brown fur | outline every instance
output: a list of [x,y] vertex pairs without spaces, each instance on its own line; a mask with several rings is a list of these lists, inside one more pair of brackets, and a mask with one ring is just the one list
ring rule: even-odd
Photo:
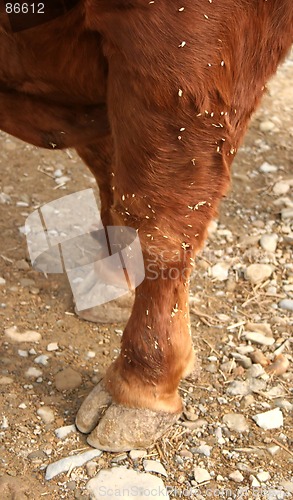
[[[215,0],[211,1],[187,0],[181,2],[161,0],[85,0],[64,16],[38,28],[15,34],[10,33],[5,14],[1,15],[0,48],[0,128],[34,144],[46,147],[61,147],[74,146],[95,175],[100,188],[104,224],[125,224],[138,229],[146,265],[146,278],[136,291],[135,305],[123,336],[121,355],[107,372],[106,383],[115,400],[130,406],[177,411],[180,406],[177,390],[180,379],[191,367],[193,358],[189,327],[188,304],[188,281],[195,253],[203,244],[208,224],[216,214],[219,202],[228,187],[231,163],[242,139],[250,117],[260,100],[267,81],[285,56],[293,41],[293,0]],[[172,267],[179,272],[174,279],[168,275]]]

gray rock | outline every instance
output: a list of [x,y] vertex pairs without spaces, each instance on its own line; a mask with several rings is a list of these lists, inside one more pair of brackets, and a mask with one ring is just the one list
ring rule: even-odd
[[161,462],[154,460],[149,460],[145,459],[147,460],[143,460],[143,466],[145,471],[148,472],[155,472],[165,476],[166,477],[168,476],[167,472]]
[[200,484],[204,482],[209,481],[212,479],[209,473],[206,469],[197,466],[195,467],[194,468],[194,478],[196,482],[196,483]]
[[45,355],[41,355],[36,358],[35,358],[34,362],[38,364],[40,364],[44,366],[47,366],[48,364],[49,356]]
[[252,363],[251,359],[248,357],[244,355],[237,352],[232,352],[231,354],[234,359],[244,368],[246,369],[251,367]]
[[206,444],[201,444],[200,446],[194,449],[193,448],[195,454],[203,455],[207,457],[210,457],[212,448],[213,447]]
[[250,394],[251,392],[248,381],[240,381],[236,380],[231,382],[228,386],[226,390],[227,394],[233,396],[239,395],[244,396]]
[[283,424],[283,416],[282,411],[278,408],[276,408],[263,413],[260,413],[252,417],[258,426],[265,430],[272,429],[280,428]]
[[261,333],[257,332],[244,332],[243,335],[247,341],[249,341],[253,343],[257,343],[257,344],[269,346],[274,344],[275,343],[275,339],[272,337],[268,337]]
[[249,378],[257,378],[261,376],[265,373],[264,368],[259,364],[254,364],[247,370],[246,375],[246,377]]
[[76,467],[81,467],[87,462],[97,457],[101,456],[102,451],[96,449],[92,449],[84,453],[64,458],[58,461],[51,464],[47,467],[46,471],[45,480],[49,480],[58,475],[64,472],[68,472],[69,468],[71,470]]
[[242,433],[248,430],[249,430],[249,425],[247,421],[243,415],[241,414],[233,413],[229,413],[225,415],[224,414],[223,421],[227,426],[230,430],[240,433]]
[[152,492],[152,498],[160,498],[169,500],[169,495],[162,480],[154,475],[147,473],[135,471],[131,469],[127,469],[123,467],[117,467],[99,471],[96,477],[91,479],[87,484],[87,489],[91,496],[91,500],[102,500],[106,498],[108,500],[117,500],[119,492],[123,492],[123,495],[119,494],[125,500],[135,499],[138,500],[145,500],[146,498],[150,498],[150,492]]
[[282,309],[284,309],[293,312],[293,299],[283,299],[279,302],[278,306]]

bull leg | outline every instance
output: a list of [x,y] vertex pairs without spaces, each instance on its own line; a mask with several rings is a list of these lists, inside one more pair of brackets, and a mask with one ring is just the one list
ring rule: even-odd
[[[218,203],[228,184],[229,172],[226,162],[212,144],[213,151],[207,152],[205,159],[199,162],[192,156],[201,149],[201,129],[195,141],[184,143],[183,149],[173,155],[172,169],[177,165],[177,175],[160,157],[159,148],[155,154],[151,170],[146,158],[141,156],[141,148],[136,148],[131,155],[126,152],[125,160],[128,164],[132,156],[134,162],[125,176],[120,164],[114,165],[114,201],[112,212],[115,224],[126,224],[137,229],[143,249],[146,277],[136,290],[133,310],[123,334],[120,355],[107,371],[104,379],[87,398],[79,410],[76,421],[78,427],[82,432],[91,433],[88,439],[89,444],[105,450],[119,451],[148,446],[164,433],[178,418],[182,410],[182,405],[178,390],[180,379],[192,371],[194,359],[189,322],[188,299],[188,285],[196,251],[200,248],[204,240],[208,224],[216,212]],[[148,130],[144,131],[144,146],[148,140]],[[168,144],[171,159],[173,145]],[[188,154],[191,160],[182,164]]]
[[[115,146],[113,169],[114,204],[112,212],[118,221],[137,229],[143,250],[146,275],[144,282],[137,288],[133,310],[123,335],[120,356],[110,367],[103,381],[86,399],[77,416],[77,425],[81,431],[91,433],[88,440],[90,444],[106,450],[119,451],[150,445],[177,419],[182,407],[178,391],[179,380],[192,368],[193,356],[188,314],[188,282],[194,255],[204,240],[209,221],[216,213],[218,204],[228,185],[231,161],[242,138],[250,116],[261,98],[266,81],[292,43],[285,37],[283,43],[279,32],[272,51],[265,21],[260,34],[259,14],[264,19],[274,15],[280,32],[292,33],[292,18],[276,5],[271,11],[266,4],[245,3],[246,10],[239,4],[230,14],[226,11],[224,23],[221,7],[208,3],[204,18],[199,1],[188,1],[183,13],[175,10],[172,2],[133,2],[122,9],[113,8],[123,4],[120,0],[105,3],[88,0],[86,4],[92,29],[101,29],[104,38],[103,49],[108,61],[108,101],[109,119]],[[248,24],[257,35],[249,48],[241,40],[249,40],[246,31]],[[259,69],[251,80],[251,67]]]

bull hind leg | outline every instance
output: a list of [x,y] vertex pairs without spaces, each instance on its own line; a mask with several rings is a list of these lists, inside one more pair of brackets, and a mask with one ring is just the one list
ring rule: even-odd
[[[203,243],[210,220],[215,216],[219,200],[225,191],[229,180],[228,162],[213,140],[207,141],[204,158],[202,154],[202,143],[208,136],[208,125],[195,115],[193,103],[184,109],[184,123],[174,111],[167,109],[165,114],[144,108],[142,99],[131,92],[129,99],[134,99],[133,107],[140,110],[135,117],[127,117],[127,131],[123,124],[125,116],[118,116],[115,104],[123,93],[121,89],[116,96],[117,80],[113,89],[110,85],[109,100],[113,107],[113,132],[116,144],[112,181],[113,203],[111,213],[115,225],[127,225],[138,230],[144,258],[145,279],[136,289],[133,310],[122,337],[121,353],[108,370],[103,380],[87,398],[79,410],[76,421],[77,426],[82,432],[89,433],[88,443],[96,447],[112,451],[119,451],[148,446],[164,433],[178,418],[182,410],[182,403],[178,391],[179,380],[193,370],[194,356],[190,332],[188,302],[188,286],[196,252]],[[178,139],[180,122],[186,126],[186,137]],[[132,105],[127,102],[127,110],[131,113]]]
[[[225,10],[213,3],[206,6],[205,22],[200,1],[186,0],[186,9],[179,14],[169,1],[150,3],[141,8],[132,5],[105,15],[99,11],[99,3],[89,0],[92,9],[90,18],[92,28],[101,29],[105,38],[103,46],[108,62],[108,111],[115,147],[112,184],[114,195],[112,213],[116,223],[128,225],[138,230],[144,257],[146,277],[136,290],[133,310],[123,334],[120,355],[109,368],[102,383],[87,397],[77,416],[77,425],[82,432],[91,433],[87,442],[101,449],[116,451],[148,446],[164,433],[180,414],[183,405],[178,393],[179,381],[192,369],[193,351],[189,328],[188,299],[188,283],[196,252],[203,243],[210,220],[215,216],[219,202],[228,187],[230,165],[250,117],[261,97],[265,83],[290,45],[292,37],[292,9],[286,1],[279,7],[238,2],[231,12],[232,0],[224,2]],[[258,19],[265,19],[280,30],[273,39],[269,39],[265,21],[260,27]],[[252,33],[258,33],[257,39],[247,37],[246,26],[251,26]],[[288,5],[288,16],[282,13]],[[212,30],[205,28],[212,22]],[[252,75],[251,67],[258,68]],[[224,24],[222,12],[226,12]]]

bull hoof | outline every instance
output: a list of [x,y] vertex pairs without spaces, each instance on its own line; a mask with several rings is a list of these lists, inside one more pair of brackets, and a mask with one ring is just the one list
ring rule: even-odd
[[133,408],[115,404],[112,400],[110,395],[105,389],[101,381],[98,386],[88,395],[77,414],[76,421],[76,425],[79,430],[84,433],[90,433],[87,441],[91,446],[105,451],[116,452],[128,451],[134,449],[146,448],[154,444],[154,442],[163,436],[166,432],[178,419],[181,413],[156,412],[152,410],[146,409]]

